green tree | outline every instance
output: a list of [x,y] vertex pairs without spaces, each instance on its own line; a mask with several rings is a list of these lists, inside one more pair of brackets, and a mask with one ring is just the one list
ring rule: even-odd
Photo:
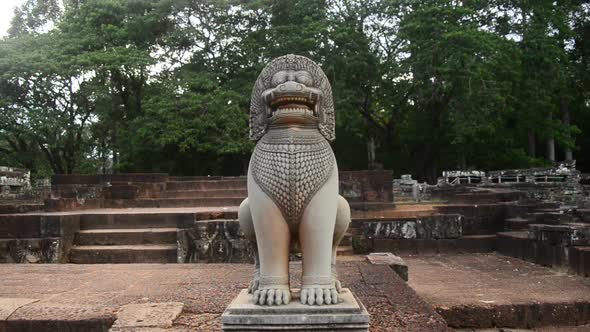
[[[26,155],[40,150],[54,173],[74,173],[87,148],[87,128],[90,123],[100,91],[92,84],[93,78],[90,73],[75,65],[62,51],[64,46],[59,34],[49,33],[40,35],[29,35],[4,41],[0,54],[0,64],[2,95],[0,106],[1,129],[0,134],[12,149],[10,153]],[[32,162],[37,158],[33,158],[30,162],[23,161],[24,165],[36,171],[36,166]]]

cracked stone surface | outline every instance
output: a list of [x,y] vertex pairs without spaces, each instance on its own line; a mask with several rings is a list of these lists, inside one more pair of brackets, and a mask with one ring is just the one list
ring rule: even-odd
[[[8,298],[31,298],[40,300],[18,309],[9,317],[9,321],[71,321],[75,319],[90,321],[102,320],[111,326],[117,317],[117,313],[121,307],[131,304],[178,302],[185,304],[183,311],[170,329],[159,327],[126,327],[119,330],[127,332],[186,331],[219,331],[221,327],[220,315],[241,289],[247,288],[254,265],[244,264],[112,264],[91,265],[53,264],[39,265],[9,264],[0,266],[0,296]],[[341,257],[338,267],[342,279],[362,301],[371,315],[371,331],[443,331],[447,329],[444,320],[394,273],[388,266],[370,265],[363,257]],[[302,264],[294,262],[291,267],[292,287],[298,288]]]
[[115,332],[119,332],[129,328],[151,327],[158,328],[169,328],[173,326],[173,322],[182,312],[184,305],[185,304],[178,302],[152,303],[129,304],[120,308],[117,313],[117,319],[112,327],[110,331]]
[[28,304],[38,301],[38,299],[18,298],[0,298],[0,320],[5,320],[15,311],[19,308]]

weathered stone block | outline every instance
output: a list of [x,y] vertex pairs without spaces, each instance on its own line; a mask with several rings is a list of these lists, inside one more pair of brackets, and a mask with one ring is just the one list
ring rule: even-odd
[[41,239],[38,238],[34,239],[22,239],[0,240],[0,263],[59,263],[64,261],[62,254],[61,245],[62,241],[58,238],[49,238]]
[[383,170],[369,170],[365,171],[339,171],[339,182],[340,194],[347,199],[351,203],[353,202],[368,201],[393,202],[392,190],[393,180],[393,176],[391,171]]
[[548,244],[563,246],[583,246],[590,245],[590,225],[584,224],[569,223],[569,224],[556,225],[538,224],[529,224],[529,238]]
[[164,302],[162,303],[148,303],[128,304],[119,309],[117,313],[117,319],[109,331],[114,332],[120,332],[138,330],[150,330],[146,328],[157,328],[166,329],[172,327],[174,321],[182,312],[184,304],[179,302]]
[[371,264],[380,265],[387,265],[399,276],[405,281],[408,281],[408,266],[402,258],[391,253],[372,253],[366,256],[366,258]]
[[361,227],[363,235],[369,239],[446,239],[457,238],[462,235],[462,224],[463,218],[461,215],[453,214],[451,215],[437,215],[398,220],[384,221],[373,221],[363,223]]

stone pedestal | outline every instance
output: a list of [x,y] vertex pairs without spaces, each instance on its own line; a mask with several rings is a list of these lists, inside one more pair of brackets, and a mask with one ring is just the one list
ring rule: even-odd
[[223,331],[356,331],[369,331],[369,315],[365,307],[352,293],[349,289],[343,289],[340,295],[341,302],[333,305],[304,305],[300,303],[297,292],[293,291],[293,298],[290,304],[278,306],[262,306],[254,304],[252,295],[248,294],[247,290],[242,290],[239,294],[226,309],[222,316],[222,325]]

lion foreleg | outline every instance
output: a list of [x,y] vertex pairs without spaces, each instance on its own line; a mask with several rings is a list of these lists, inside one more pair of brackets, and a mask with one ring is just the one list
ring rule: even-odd
[[281,212],[274,202],[266,195],[256,183],[249,176],[248,183],[248,191],[249,203],[256,239],[258,251],[260,267],[258,289],[254,291],[254,299],[256,304],[267,305],[276,305],[287,304],[290,302],[289,273],[289,259],[290,233],[288,225]]
[[303,271],[301,297],[301,303],[315,305],[338,303],[338,295],[332,277],[331,265],[332,259],[332,249],[338,201],[338,192],[337,169],[334,167],[333,173],[328,180],[312,199],[303,213],[299,229],[299,237],[301,246]]

